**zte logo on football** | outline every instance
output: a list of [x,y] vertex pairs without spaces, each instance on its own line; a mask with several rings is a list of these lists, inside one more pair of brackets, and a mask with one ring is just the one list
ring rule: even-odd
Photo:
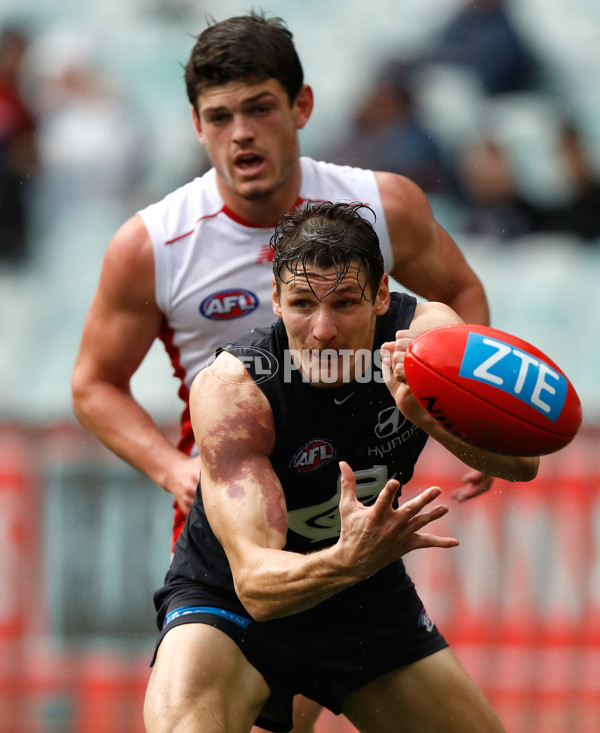
[[290,463],[290,468],[298,472],[303,472],[315,470],[328,464],[335,459],[336,456],[334,447],[328,441],[321,439],[313,439],[304,445],[296,454]]
[[566,398],[567,384],[565,377],[540,359],[507,343],[470,332],[460,369],[459,376],[486,383],[514,396],[537,410],[554,423],[559,416]]
[[214,320],[226,320],[239,318],[248,315],[257,308],[259,303],[258,298],[255,294],[249,291],[241,289],[232,289],[214,293],[203,300],[199,309],[201,314],[205,317]]

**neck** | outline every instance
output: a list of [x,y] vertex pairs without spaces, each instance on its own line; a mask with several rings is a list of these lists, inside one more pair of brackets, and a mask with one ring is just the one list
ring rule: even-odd
[[260,197],[249,199],[240,195],[226,185],[217,173],[217,186],[226,206],[240,218],[260,226],[273,226],[283,216],[292,209],[298,198],[301,181],[301,168],[299,159],[296,159],[286,177],[285,181],[274,187],[272,191]]

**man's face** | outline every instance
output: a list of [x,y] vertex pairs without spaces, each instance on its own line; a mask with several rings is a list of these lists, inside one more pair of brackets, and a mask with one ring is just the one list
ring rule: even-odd
[[292,107],[282,85],[275,78],[253,84],[234,82],[206,89],[200,96],[198,101],[199,117],[193,114],[200,140],[206,145],[208,154],[220,180],[220,184],[234,194],[249,201],[266,198],[286,182],[299,156],[297,130],[304,126],[312,109],[312,95],[309,87],[303,87]]
[[289,339],[289,347],[306,380],[316,385],[333,387],[352,380],[360,369],[360,356],[372,350],[376,317],[386,312],[389,306],[388,277],[384,274],[374,301],[369,286],[363,273],[359,271],[358,266],[352,266],[334,290],[335,276],[333,269],[316,272],[309,268],[306,275],[292,276],[289,282],[280,284],[280,292],[273,286],[273,304],[275,315],[283,319]]

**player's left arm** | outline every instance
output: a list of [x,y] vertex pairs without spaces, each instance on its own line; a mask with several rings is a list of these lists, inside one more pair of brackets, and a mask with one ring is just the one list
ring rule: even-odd
[[430,205],[424,193],[415,183],[400,175],[384,172],[375,172],[390,237],[394,265],[390,274],[404,287],[427,300],[447,304],[467,323],[489,325],[489,308],[483,285],[455,242],[434,218]]
[[[425,194],[417,185],[404,177],[389,173],[377,172],[376,176],[385,212],[394,260],[392,276],[405,287],[428,300],[446,303],[468,323],[489,325],[489,308],[483,285],[455,242],[434,218]],[[493,477],[472,469],[462,477],[462,485],[452,492],[452,498],[460,502],[471,499],[489,490],[493,483]]]
[[404,356],[409,345],[416,336],[432,328],[459,324],[461,320],[452,309],[441,303],[422,303],[417,305],[410,329],[398,331],[394,342],[389,342],[382,345],[382,361],[385,367],[384,374],[388,388],[393,396],[399,409],[406,417],[436,440],[467,465],[487,476],[493,476],[510,481],[529,481],[536,477],[539,466],[539,457],[508,456],[473,446],[443,428],[440,423],[428,414],[413,395],[407,383],[404,368]]

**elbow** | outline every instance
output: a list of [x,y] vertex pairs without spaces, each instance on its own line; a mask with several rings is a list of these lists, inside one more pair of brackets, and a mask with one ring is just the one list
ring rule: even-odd
[[88,407],[90,391],[88,382],[76,367],[72,373],[71,382],[71,402],[73,413],[82,425],[86,426],[86,420],[88,413]]
[[236,594],[252,620],[260,623],[272,620],[279,616],[275,613],[270,602],[258,600],[252,595],[241,590],[236,587]]
[[247,580],[237,579],[234,582],[234,588],[238,598],[252,619],[257,622],[267,622],[285,614],[277,613],[277,606],[274,602],[273,593],[268,596],[259,592],[253,585],[250,579]]
[[71,402],[73,411],[78,420],[81,422],[84,414],[85,390],[83,385],[76,371],[74,371],[71,380]]
[[534,456],[536,457],[531,457],[525,465],[524,470],[524,476],[520,481],[530,481],[536,478],[539,470],[540,460],[539,456]]
[[113,386],[123,394],[128,394],[127,387],[121,385],[117,382],[104,378],[93,373],[82,365],[76,365],[71,375],[71,402],[73,411],[76,417],[84,427],[89,428],[94,422],[98,414],[107,413],[109,406],[109,401],[115,400],[112,391]]
[[528,482],[534,479],[538,473],[540,462],[539,456],[533,456],[529,457],[520,457],[516,459],[514,465],[505,478],[509,481],[514,482]]
[[268,604],[259,603],[248,601],[242,603],[254,621],[261,623],[273,620],[279,617],[279,615],[268,609]]

